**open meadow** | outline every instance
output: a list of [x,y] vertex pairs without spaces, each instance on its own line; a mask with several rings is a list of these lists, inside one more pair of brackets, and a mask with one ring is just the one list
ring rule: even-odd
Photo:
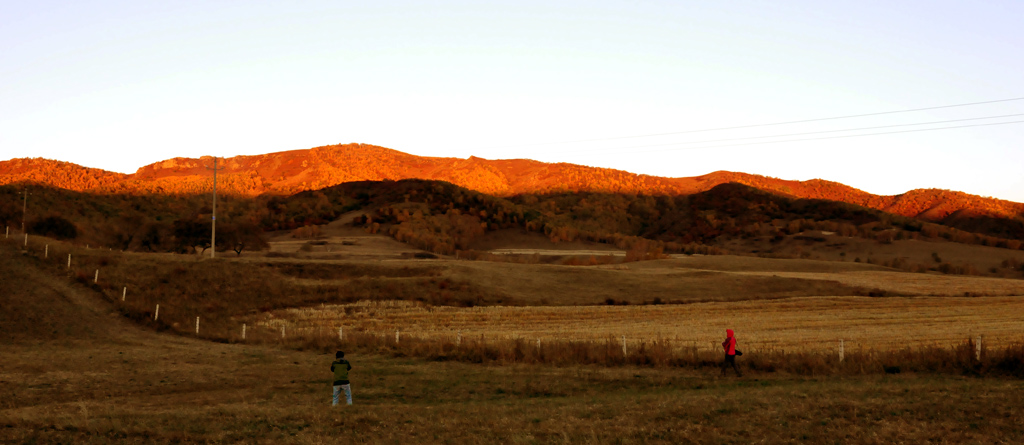
[[565,340],[596,341],[625,338],[627,343],[662,341],[687,350],[719,351],[725,327],[736,328],[743,350],[749,353],[782,350],[793,352],[836,352],[842,339],[847,350],[866,349],[886,350],[926,346],[950,347],[981,335],[986,346],[1001,347],[1024,343],[1020,314],[1024,313],[1024,297],[888,297],[804,297],[771,300],[675,305],[614,306],[436,307],[417,302],[395,301],[368,302],[270,311],[258,319],[258,325],[276,332],[283,327],[294,335],[333,333],[340,327],[352,333],[357,332],[454,340],[459,336],[469,338],[516,339],[543,344]]
[[[0,443],[326,443],[351,442],[640,443],[835,443],[947,442],[1018,443],[1024,439],[1024,397],[1021,310],[1024,281],[905,273],[866,264],[734,257],[699,257],[599,266],[400,259],[342,260],[246,256],[208,261],[186,256],[127,253],[87,249],[32,237],[28,247],[9,241],[0,245],[0,344]],[[350,352],[355,406],[331,408],[329,364],[338,347]],[[744,377],[720,377],[716,346],[726,326],[738,331]],[[845,340],[845,365],[838,364],[838,340]],[[982,354],[976,357],[975,336],[983,335]],[[899,374],[883,372],[885,367],[902,367]]]

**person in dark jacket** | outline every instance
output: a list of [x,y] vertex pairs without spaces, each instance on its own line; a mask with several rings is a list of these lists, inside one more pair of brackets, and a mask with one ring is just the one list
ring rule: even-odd
[[737,342],[732,329],[726,329],[727,337],[722,344],[725,351],[725,359],[721,366],[721,374],[723,377],[726,375],[727,367],[731,366],[734,371],[736,372],[737,376],[742,377],[742,374],[736,365],[735,358],[737,354],[736,347]]
[[334,374],[333,389],[333,399],[332,406],[338,405],[340,393],[343,389],[346,396],[347,404],[352,406],[352,398],[349,377],[349,372],[352,368],[351,364],[344,358],[344,352],[338,350],[336,354],[336,360],[331,365],[331,370]]

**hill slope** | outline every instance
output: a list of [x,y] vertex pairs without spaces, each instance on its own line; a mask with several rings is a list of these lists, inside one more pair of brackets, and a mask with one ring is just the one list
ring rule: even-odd
[[[575,191],[676,196],[703,192],[723,183],[738,183],[791,197],[839,201],[884,211],[890,213],[958,226],[989,227],[994,224],[987,219],[1020,219],[1024,213],[1024,204],[944,190],[920,189],[893,196],[874,195],[842,184],[823,180],[793,181],[742,173],[720,171],[697,177],[669,178],[635,174],[624,171],[562,163],[549,164],[525,159],[489,160],[473,157],[466,159],[416,156],[385,148],[363,144],[347,144],[250,156],[239,156],[219,160],[218,188],[226,192],[251,196],[268,193],[281,195],[320,189],[347,182],[411,179],[441,180],[484,193],[499,196]],[[34,182],[71,190],[110,193],[192,194],[212,190],[213,158],[199,158],[175,158],[142,167],[135,174],[125,175],[44,159],[16,159],[0,162],[0,185],[22,182]]]

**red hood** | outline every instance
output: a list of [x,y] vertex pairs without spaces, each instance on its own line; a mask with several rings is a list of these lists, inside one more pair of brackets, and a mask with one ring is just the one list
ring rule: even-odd
[[731,329],[726,329],[727,337],[734,337],[734,331]]

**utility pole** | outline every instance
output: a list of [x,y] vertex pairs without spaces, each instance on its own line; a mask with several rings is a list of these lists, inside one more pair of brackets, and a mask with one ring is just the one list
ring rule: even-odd
[[20,192],[24,195],[23,208],[23,212],[22,223],[21,228],[23,233],[25,233],[26,221],[27,201],[27,197],[29,194],[26,187],[23,192]]
[[[213,220],[210,232],[210,258],[215,258],[217,255],[217,157],[213,157]],[[196,330],[199,331],[199,320],[197,317],[196,322]]]
[[[216,213],[217,197],[216,193],[217,177],[217,158],[214,156],[214,163],[213,172],[214,176],[213,193],[212,220],[211,243],[211,259],[215,258],[216,246],[215,248],[216,230]],[[198,327],[198,320],[197,325]]]
[[213,176],[214,180],[213,185],[213,197],[212,214],[211,237],[211,259],[215,257],[216,247],[215,243],[216,237],[216,219],[217,197],[216,191],[217,189],[217,159],[214,155]]

